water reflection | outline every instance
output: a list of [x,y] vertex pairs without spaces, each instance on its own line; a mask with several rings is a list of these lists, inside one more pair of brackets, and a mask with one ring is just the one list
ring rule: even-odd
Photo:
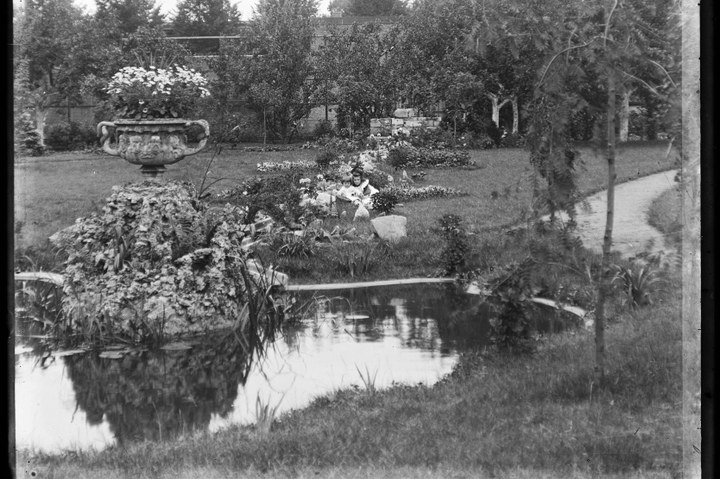
[[238,385],[244,383],[250,370],[252,356],[246,353],[234,337],[227,336],[212,344],[201,344],[185,351],[148,351],[124,355],[119,359],[104,359],[95,354],[87,354],[68,357],[65,361],[69,377],[73,384],[78,407],[86,412],[88,424],[98,424],[106,420],[118,443],[134,440],[160,440],[175,437],[179,434],[205,429],[214,413],[224,417],[230,412],[237,395]]
[[205,430],[214,431],[232,424],[245,424],[254,422],[256,401],[278,407],[279,412],[307,405],[313,398],[353,384],[362,386],[359,371],[376,374],[376,388],[387,387],[394,382],[431,384],[450,372],[460,350],[487,342],[487,322],[490,311],[472,296],[455,294],[443,287],[410,287],[337,291],[325,296],[299,295],[296,301],[312,306],[306,319],[286,328],[280,338],[268,348],[262,361],[255,352],[246,353],[234,336],[228,335],[194,343],[191,349],[166,351],[129,351],[114,360],[93,352],[42,362],[28,353],[16,357],[16,399],[17,445],[51,452],[71,448],[102,448],[131,441],[171,439],[182,434]]
[[480,302],[477,296],[465,294],[452,284],[419,287],[415,285],[384,288],[367,288],[334,291],[331,295],[298,295],[298,301],[313,302],[317,305],[314,312],[315,321],[340,319],[339,325],[346,333],[357,337],[362,341],[378,341],[390,336],[397,336],[405,347],[431,350],[438,349],[444,353],[459,349],[484,346],[489,341],[489,321],[493,313],[490,304]]

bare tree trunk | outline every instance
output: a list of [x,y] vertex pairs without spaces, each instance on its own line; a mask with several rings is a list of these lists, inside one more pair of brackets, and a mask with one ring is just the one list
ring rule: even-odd
[[513,118],[512,133],[515,134],[519,133],[519,115],[518,100],[517,95],[512,95],[514,96],[510,99],[513,111]]
[[44,130],[47,117],[48,113],[48,109],[42,106],[35,106],[35,120],[36,130],[39,136],[39,140],[40,144],[43,148],[45,147],[44,136]]
[[605,304],[609,286],[609,265],[612,240],[614,213],[614,185],[616,177],[615,167],[616,139],[615,135],[616,93],[614,71],[610,70],[608,78],[607,129],[607,155],[608,173],[607,206],[606,224],[602,249],[602,256],[595,321],[595,343],[596,349],[595,382],[599,385],[604,382],[606,357],[605,344]]
[[266,109],[267,108],[263,107],[263,149],[267,148],[266,147],[267,130],[266,113]]
[[629,135],[630,99],[633,90],[624,84],[621,88],[621,97],[620,110],[618,114],[619,124],[619,136],[618,138],[620,142],[627,142]]
[[500,111],[503,106],[511,100],[506,99],[501,102],[499,96],[493,93],[486,93],[486,96],[491,100],[492,110],[492,120],[499,129],[500,125]]

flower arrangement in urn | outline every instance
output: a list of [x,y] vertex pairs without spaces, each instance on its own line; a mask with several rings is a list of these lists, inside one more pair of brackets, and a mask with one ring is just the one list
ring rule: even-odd
[[[150,67],[124,67],[114,75],[108,84],[106,90],[119,118],[113,121],[103,121],[98,124],[98,134],[104,153],[120,157],[133,164],[141,165],[141,173],[150,176],[156,176],[163,173],[165,166],[197,153],[205,147],[210,134],[208,121],[202,120],[189,120],[184,118],[197,101],[210,95],[205,77],[193,69],[175,64],[168,68]],[[197,124],[202,130],[196,147],[188,147],[188,129]]]
[[125,67],[114,74],[106,89],[113,107],[122,119],[148,119],[179,118],[184,116],[199,99],[209,97],[210,93],[207,87],[207,79],[200,73],[191,68],[175,64],[169,68],[143,67]]

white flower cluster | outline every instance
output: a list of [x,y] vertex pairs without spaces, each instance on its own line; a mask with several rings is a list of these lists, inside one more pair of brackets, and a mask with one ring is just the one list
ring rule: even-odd
[[122,95],[130,91],[147,90],[151,96],[176,94],[178,89],[189,90],[196,90],[201,98],[211,96],[207,86],[207,79],[200,73],[182,66],[175,65],[169,69],[150,67],[146,69],[142,67],[124,67],[113,76],[107,87],[106,91],[112,95]]
[[399,201],[419,200],[438,197],[461,196],[466,194],[456,189],[433,185],[429,185],[420,187],[415,187],[404,184],[394,184],[382,189],[395,194]]
[[305,161],[288,161],[286,160],[281,163],[275,162],[267,162],[257,163],[257,170],[260,172],[279,171],[283,170],[300,169],[310,169],[318,167],[315,162]]

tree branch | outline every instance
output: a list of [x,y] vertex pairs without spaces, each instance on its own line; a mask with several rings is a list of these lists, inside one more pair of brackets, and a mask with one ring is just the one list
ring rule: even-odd
[[542,85],[543,82],[548,71],[555,60],[564,53],[565,53],[571,50],[576,49],[587,47],[595,41],[595,38],[592,39],[585,43],[586,44],[572,46],[564,49],[556,54],[555,54],[546,67],[538,83],[538,86]]
[[653,87],[643,80],[637,77],[622,70],[620,70],[621,72],[622,73],[633,79],[638,81],[644,85],[655,95],[661,98],[663,98],[661,94]]
[[618,0],[614,0],[614,4],[608,16],[607,22],[606,23],[604,35],[604,40],[603,47],[605,48],[606,46],[608,34],[610,27],[610,22],[613,14],[615,10],[618,5]]
[[665,74],[671,83],[674,88],[678,88],[676,84],[673,80],[669,73],[663,66],[653,60],[648,59],[649,62],[655,65],[661,69]]

